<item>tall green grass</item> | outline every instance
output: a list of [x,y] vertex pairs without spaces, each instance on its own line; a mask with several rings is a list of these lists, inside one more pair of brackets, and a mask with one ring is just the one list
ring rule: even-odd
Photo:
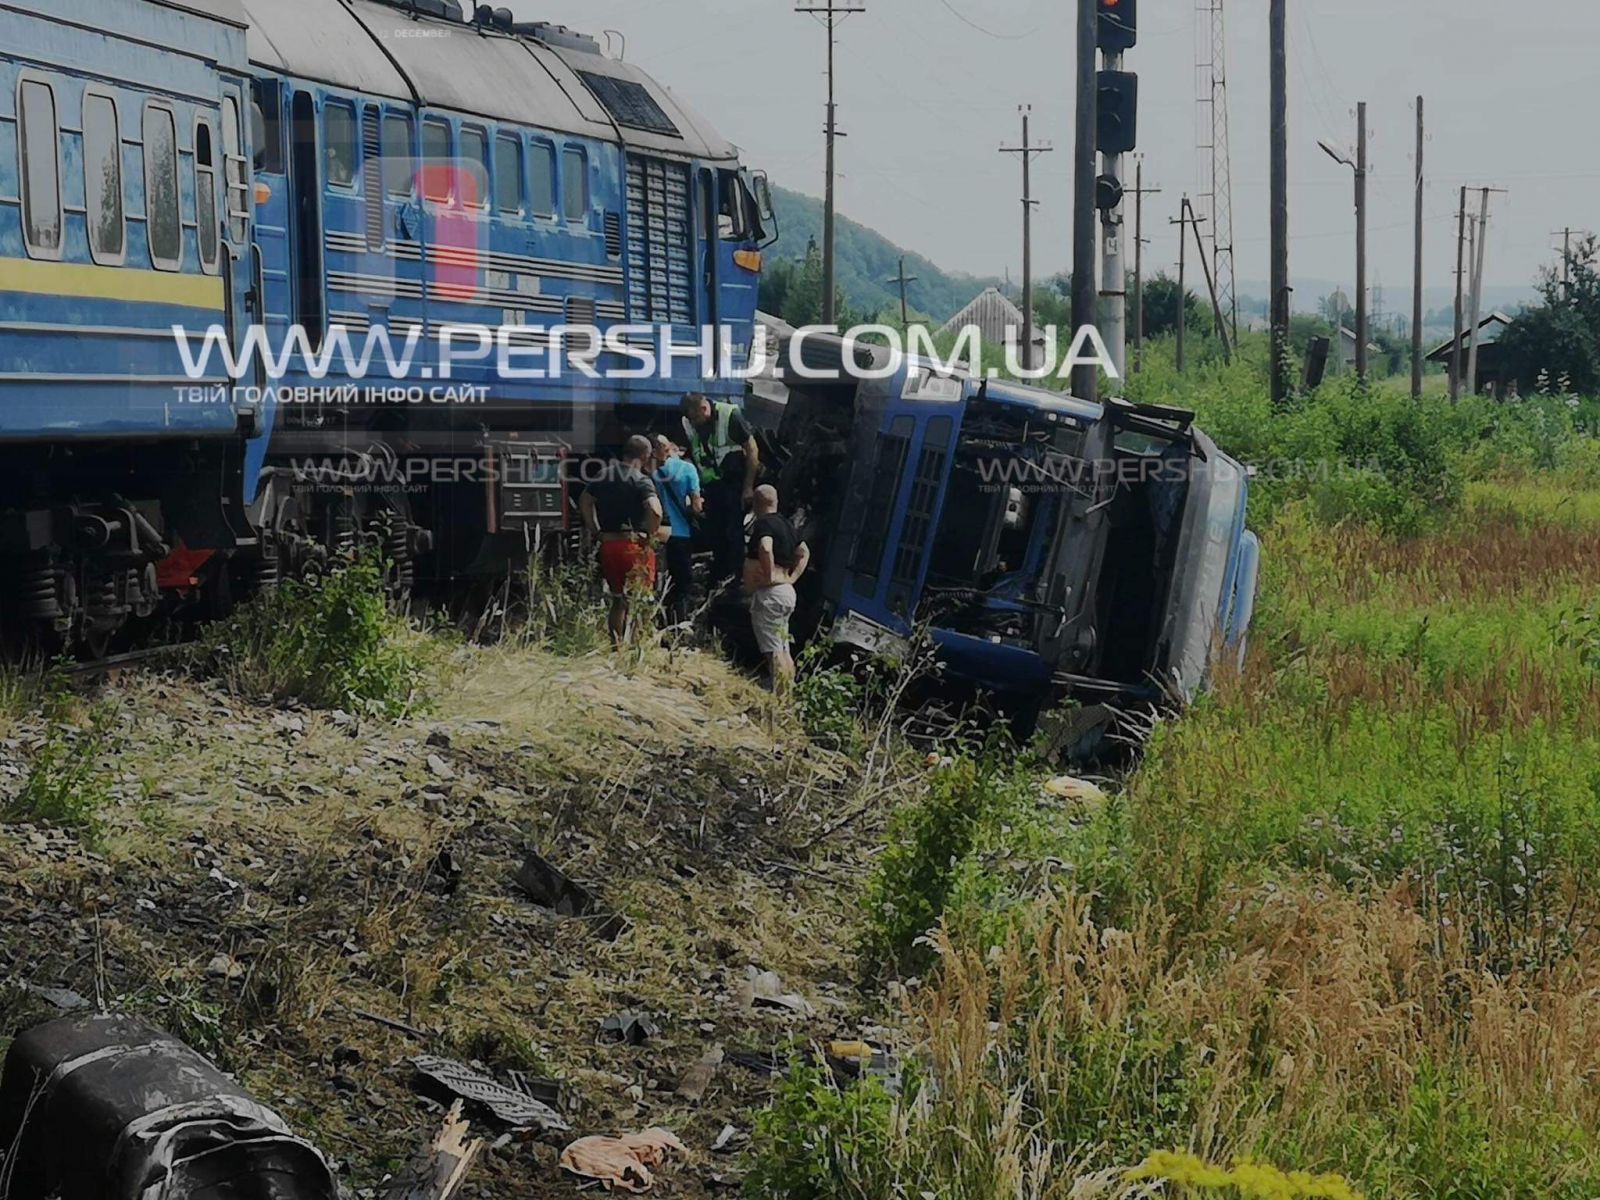
[[[896,818],[866,893],[873,964],[926,974],[907,1007],[912,1083],[892,1105],[817,1097],[822,1079],[793,1077],[774,1112],[810,1114],[806,1147],[869,1147],[887,1159],[837,1185],[840,1194],[984,1200],[1142,1195],[1153,1180],[1178,1196],[1550,1197],[1573,1200],[1600,1194],[1600,1024],[1593,1002],[1600,979],[1600,403],[1553,395],[1500,404],[1334,382],[1278,413],[1266,402],[1257,347],[1236,364],[1204,363],[1181,380],[1158,350],[1134,396],[1192,408],[1224,449],[1261,469],[1252,491],[1252,523],[1263,538],[1263,591],[1246,667],[1220,670],[1211,694],[1157,730],[1140,767],[1103,801],[1051,801],[1028,763],[961,763],[932,775],[921,798]],[[800,1149],[770,1128],[758,1147],[759,1195],[781,1198]]]

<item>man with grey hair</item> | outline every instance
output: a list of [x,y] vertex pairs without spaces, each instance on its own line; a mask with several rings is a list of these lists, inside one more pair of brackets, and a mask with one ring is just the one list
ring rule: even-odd
[[796,584],[804,574],[810,562],[810,549],[800,538],[790,522],[778,513],[779,497],[776,488],[766,485],[756,488],[753,497],[754,520],[747,549],[742,581],[748,596],[757,646],[767,661],[774,692],[784,694],[792,686],[795,675],[789,625],[797,604]]

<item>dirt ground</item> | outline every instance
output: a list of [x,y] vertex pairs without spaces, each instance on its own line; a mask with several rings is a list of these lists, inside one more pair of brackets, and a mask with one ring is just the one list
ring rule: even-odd
[[[692,1158],[659,1178],[658,1194],[698,1196],[738,1183],[742,1139],[772,1086],[766,1074],[725,1061],[698,1103],[675,1094],[683,1073],[709,1051],[785,1051],[793,1041],[880,1035],[852,953],[855,902],[881,812],[850,818],[859,793],[850,762],[814,750],[759,689],[708,657],[686,652],[632,671],[610,656],[568,659],[531,651],[460,651],[427,718],[399,723],[250,703],[179,675],[134,673],[100,683],[88,701],[115,706],[113,733],[97,765],[110,790],[105,833],[90,850],[74,834],[42,826],[0,823],[0,1038],[56,1012],[25,985],[67,988],[106,1008],[143,1015],[209,1055],[334,1160],[353,1195],[368,1194],[437,1129],[443,1107],[419,1094],[409,1056],[426,1053],[474,1061],[506,1082],[510,1070],[557,1081],[571,1134],[511,1134],[480,1118],[475,1128],[493,1140],[462,1195],[538,1197],[575,1193],[555,1160],[570,1137],[665,1126],[685,1141]],[[531,849],[592,889],[626,927],[612,942],[591,921],[563,919],[532,903],[512,878]],[[0,733],[0,792],[16,790],[50,730],[26,714]],[[660,1030],[639,1047],[605,1041],[601,1022],[622,1010],[645,1014]],[[810,1012],[750,1002],[749,976],[773,970]],[[737,1131],[722,1153],[709,1150],[727,1124]]]

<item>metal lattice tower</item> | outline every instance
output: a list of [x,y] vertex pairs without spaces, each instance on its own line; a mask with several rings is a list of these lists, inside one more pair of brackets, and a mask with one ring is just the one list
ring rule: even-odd
[[1237,338],[1238,323],[1231,188],[1231,166],[1227,90],[1224,0],[1195,0],[1196,66],[1196,137],[1199,186],[1195,207],[1204,220],[1205,235],[1214,263],[1219,304]]

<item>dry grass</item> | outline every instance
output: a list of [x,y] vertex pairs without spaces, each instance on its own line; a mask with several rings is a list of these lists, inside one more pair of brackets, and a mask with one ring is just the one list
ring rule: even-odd
[[[856,797],[850,763],[812,750],[763,692],[710,656],[684,651],[563,658],[536,648],[456,649],[429,719],[404,722],[258,705],[186,679],[133,675],[106,688],[124,723],[101,768],[115,781],[103,853],[90,854],[68,836],[0,826],[0,977],[67,986],[152,1018],[213,1056],[371,1186],[434,1122],[414,1101],[406,1056],[426,1050],[563,1078],[580,1133],[667,1124],[698,1148],[766,1097],[766,1079],[726,1066],[702,1106],[672,1096],[678,1075],[712,1044],[767,1050],[799,1037],[857,1036],[861,1029],[849,924],[836,899],[856,887],[867,846],[823,834]],[[534,909],[509,881],[527,848],[536,848],[596,889],[632,926],[613,944]],[[525,1137],[485,1158],[473,1175],[482,1195],[570,1195],[547,1145]],[[742,1009],[736,991],[748,965],[774,970],[819,1007],[811,1019]],[[597,1044],[600,1020],[625,1007],[653,1013],[663,1034],[641,1049]],[[8,1029],[46,1014],[24,996],[0,990]],[[699,1155],[678,1181],[678,1194],[701,1194],[701,1177],[722,1163]],[[420,1041],[358,1017],[358,1008],[422,1029]],[[451,891],[436,868],[445,850],[460,873]]]
[[[1442,1119],[1478,1122],[1490,1139],[1526,1140],[1531,1125],[1582,1131],[1582,1151],[1552,1145],[1543,1169],[1519,1184],[1545,1183],[1557,1195],[1574,1179],[1600,1179],[1594,1136],[1600,1128],[1600,1009],[1600,958],[1586,952],[1535,976],[1503,978],[1482,971],[1459,929],[1423,917],[1415,896],[1400,888],[1366,900],[1307,885],[1238,892],[1215,932],[1174,944],[1172,919],[1148,908],[1125,930],[1096,925],[1089,897],[1068,894],[1040,901],[1019,919],[1003,946],[943,946],[943,969],[915,1004],[936,1087],[912,1109],[901,1152],[920,1185],[952,1197],[1072,1198],[1086,1173],[1137,1166],[1147,1148],[1183,1149],[1216,1163],[1252,1156],[1387,1183],[1371,1195],[1433,1195],[1412,1127],[1422,1090],[1447,1077],[1458,1110]],[[1483,1167],[1466,1157],[1457,1168]]]

